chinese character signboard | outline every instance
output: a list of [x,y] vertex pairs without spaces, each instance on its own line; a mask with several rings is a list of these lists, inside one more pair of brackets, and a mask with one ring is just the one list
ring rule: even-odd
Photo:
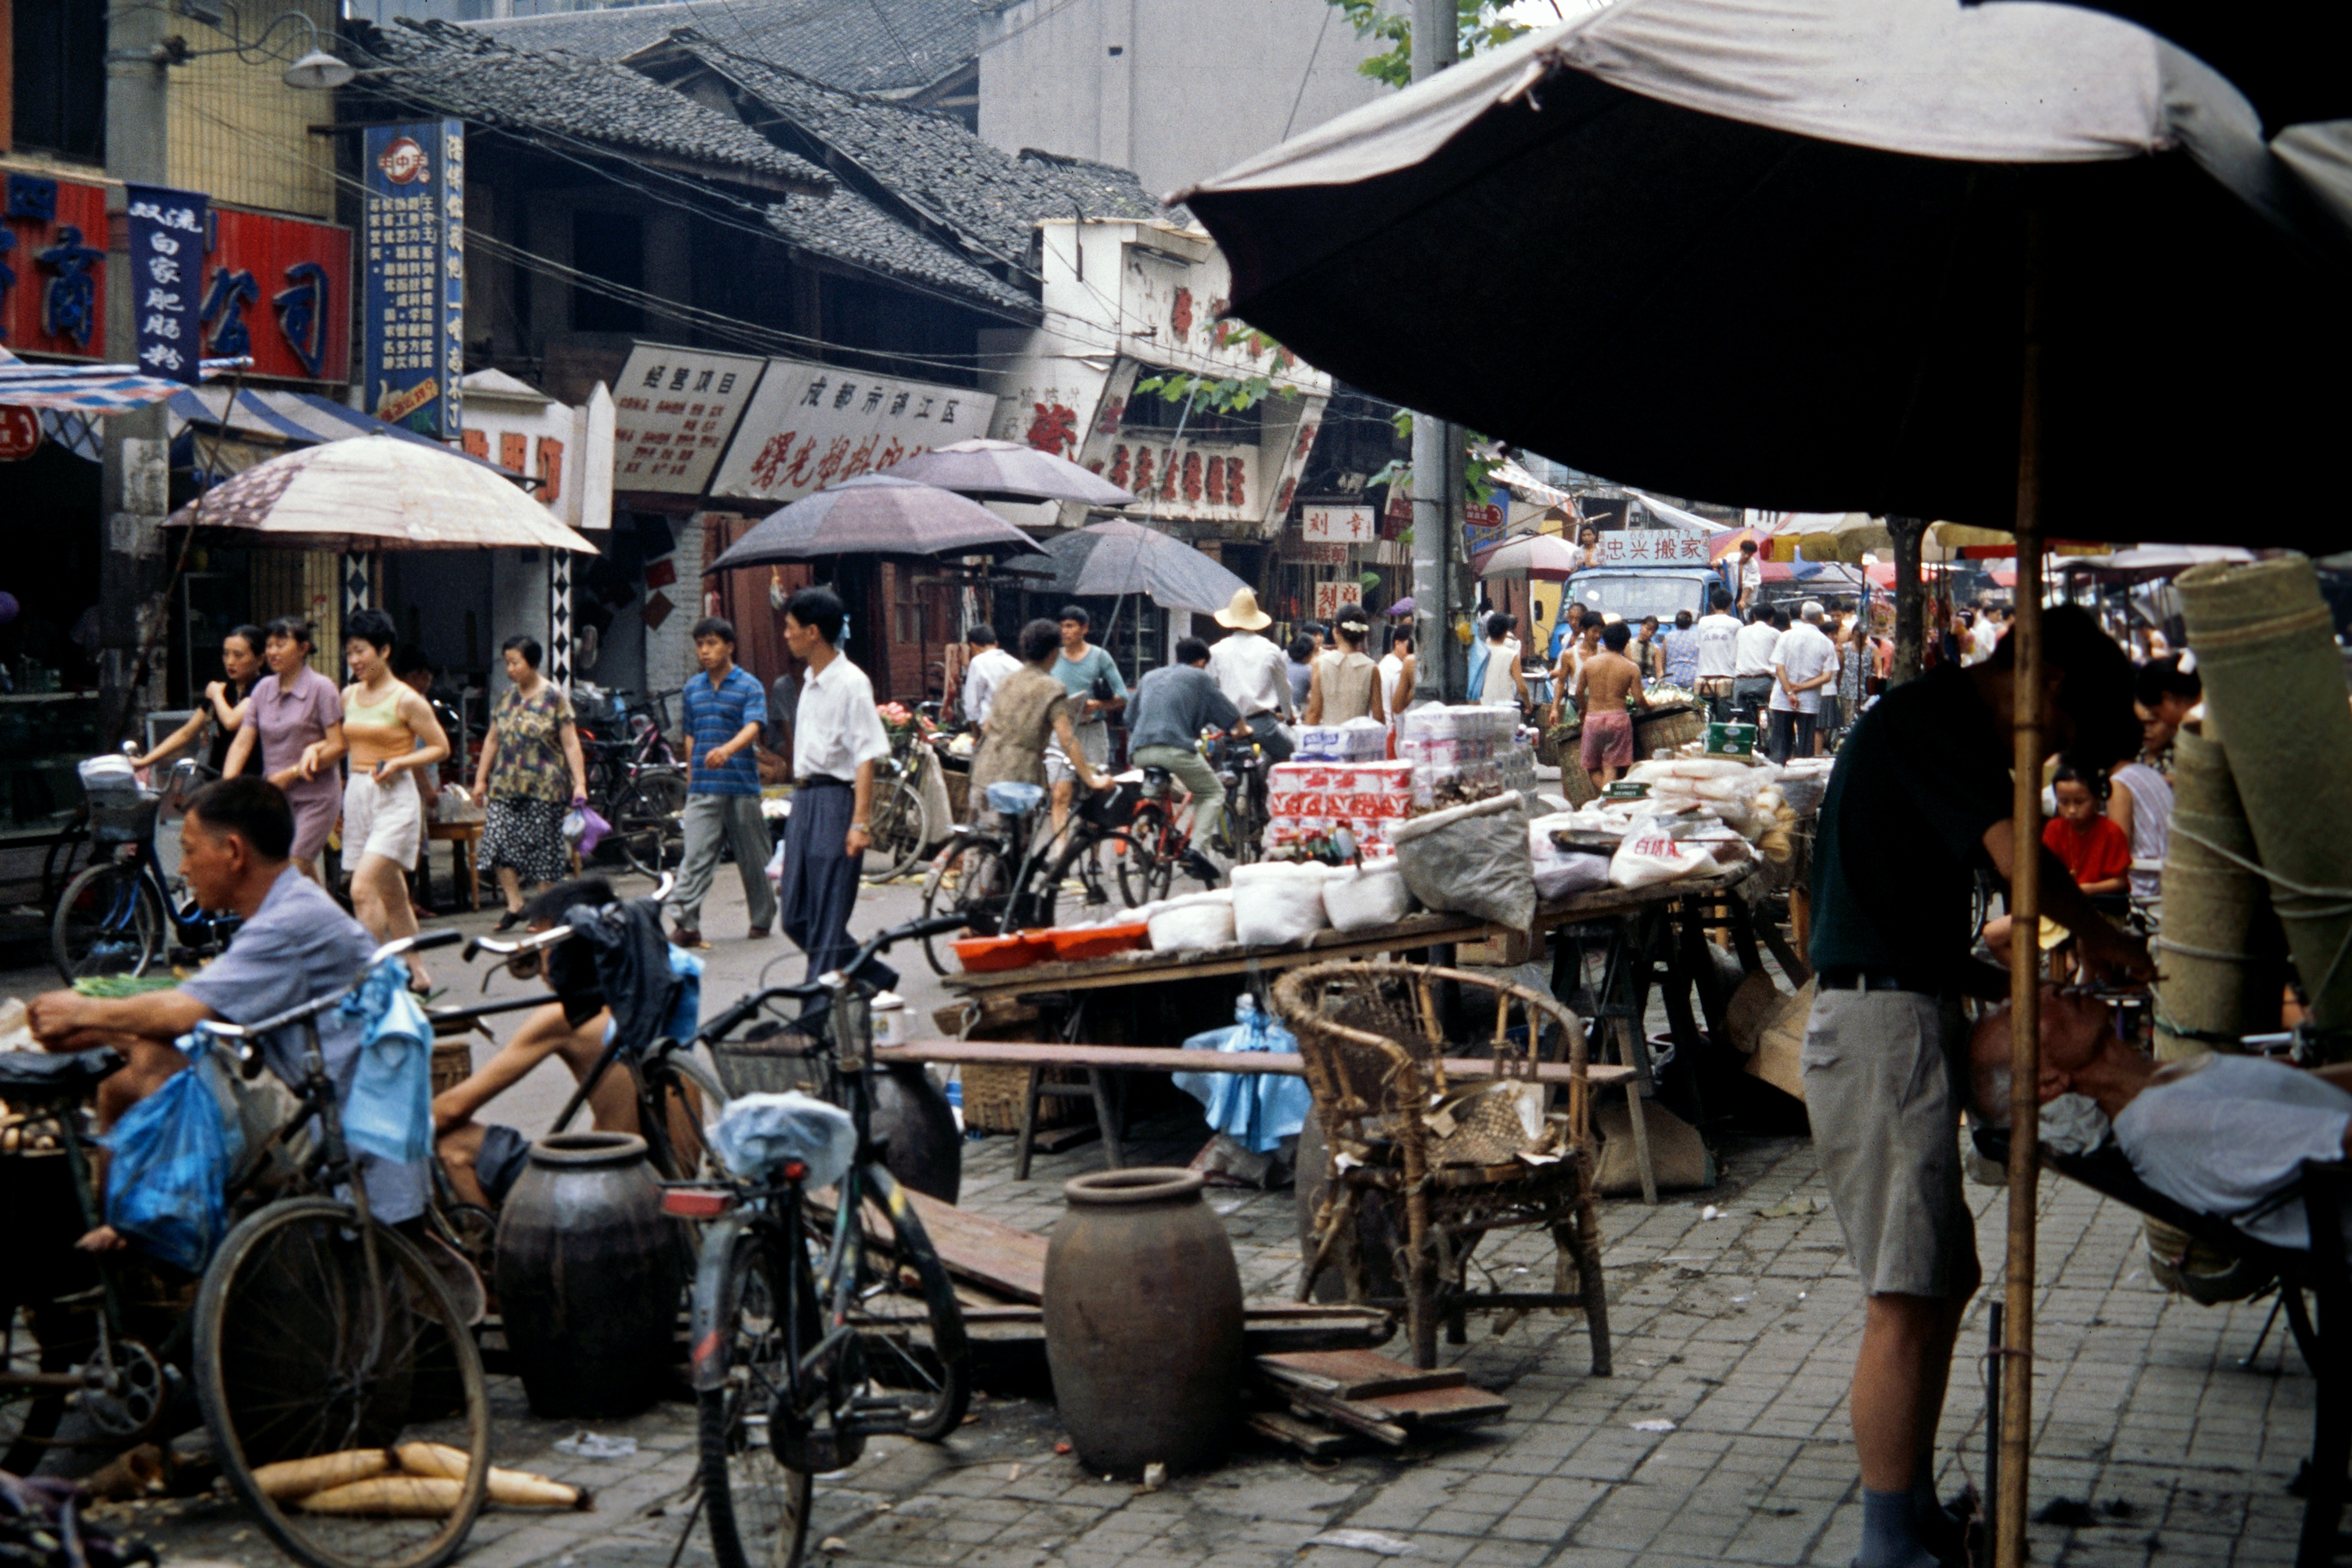
[[1355,580],[1340,580],[1329,582],[1318,582],[1314,586],[1314,618],[1328,625],[1344,605],[1361,604],[1364,591]]
[[1495,500],[1485,503],[1465,500],[1464,509],[1465,542],[1468,553],[1475,555],[1501,542],[1507,521],[1507,502]]
[[135,184],[125,187],[130,276],[136,297],[134,314],[134,360],[145,373],[194,384],[201,380],[200,361],[203,356],[200,310],[208,200],[205,195]]
[[366,406],[380,418],[447,440],[461,432],[463,199],[463,122],[452,120],[367,128],[364,145],[365,213],[362,241]]
[[1279,557],[1285,563],[1335,567],[1347,565],[1349,558],[1349,547],[1343,544],[1311,542],[1286,535],[1281,542]]
[[713,475],[769,363],[762,358],[651,344],[636,343],[614,387],[614,490],[700,495],[710,487]]
[[107,191],[102,185],[14,172],[5,175],[5,205],[0,205],[0,343],[11,351],[90,360],[106,360],[105,247],[108,234]]
[[1707,567],[1710,563],[1706,535],[1660,529],[1601,531],[1593,564],[1609,566],[1663,565]]
[[772,360],[712,487],[714,496],[740,500],[790,501],[835,483],[889,467],[920,451],[986,435],[998,401],[991,395],[788,359]]
[[352,231],[339,226],[215,205],[201,308],[205,358],[252,357],[250,375],[341,384],[349,380],[349,329]]
[[1368,504],[1307,504],[1302,509],[1302,535],[1309,542],[1351,544],[1370,543],[1376,536],[1373,509]]

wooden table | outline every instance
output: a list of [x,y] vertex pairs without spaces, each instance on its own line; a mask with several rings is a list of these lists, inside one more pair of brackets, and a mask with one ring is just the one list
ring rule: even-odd
[[478,847],[483,833],[484,822],[478,820],[467,822],[431,822],[426,825],[427,843],[449,842],[452,846],[453,891],[462,884],[468,910],[477,910],[480,909],[478,862]]

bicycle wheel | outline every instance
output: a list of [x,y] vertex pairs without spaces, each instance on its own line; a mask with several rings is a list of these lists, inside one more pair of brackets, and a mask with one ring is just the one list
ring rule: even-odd
[[720,1175],[714,1143],[715,1129],[727,1102],[727,1096],[709,1069],[682,1047],[665,1059],[669,1071],[662,1076],[653,1089],[660,1136],[650,1141],[656,1169],[665,1180],[683,1180]]
[[662,771],[641,773],[617,800],[614,838],[618,840],[625,858],[635,870],[656,880],[666,871],[674,869],[683,862],[683,814],[688,797],[687,782],[680,774]]
[[879,782],[869,813],[870,844],[865,858],[864,880],[877,884],[891,880],[912,870],[929,835],[928,818],[919,790],[902,774]]
[[942,1440],[961,1426],[971,1398],[969,1339],[953,1287],[905,1192],[878,1161],[864,1167],[867,1240],[846,1320],[857,1332],[865,1376],[892,1393],[908,1435],[929,1443]]
[[54,911],[51,925],[53,963],[68,984],[83,977],[142,975],[162,952],[164,918],[160,897],[134,862],[112,861],[88,868],[68,885]]
[[[443,1281],[415,1247],[387,1226],[373,1221],[363,1231],[352,1206],[312,1196],[268,1205],[232,1229],[203,1279],[196,1302],[194,1369],[200,1403],[221,1468],[269,1538],[309,1568],[436,1568],[457,1554],[481,1508],[488,1479],[489,1412],[483,1371],[474,1339]],[[448,1496],[427,1496],[423,1516],[396,1518],[307,1510],[299,1500],[270,1498],[255,1475],[263,1465],[412,1441],[443,1444],[467,1455],[466,1476]]]
[[780,1258],[768,1235],[738,1218],[715,1225],[707,1234],[698,1272],[692,1322],[700,1479],[711,1552],[721,1568],[797,1568],[805,1541],[812,1488],[810,1472],[787,1467],[779,1459],[771,1434],[772,1415],[787,1392],[787,1368],[799,1360],[803,1340],[814,1338],[819,1326],[803,1250],[793,1246],[790,1258]]
[[[966,916],[967,930],[985,935],[999,931],[1009,892],[1010,874],[1001,855],[993,845],[959,837],[936,858],[924,884],[921,910],[924,919],[952,912]],[[927,934],[921,941],[925,959],[936,974],[949,974],[951,935]]]
[[1130,908],[1168,897],[1172,884],[1177,849],[1181,837],[1171,821],[1165,803],[1149,800],[1141,805],[1129,831],[1128,841],[1118,857],[1116,869],[1121,897]]

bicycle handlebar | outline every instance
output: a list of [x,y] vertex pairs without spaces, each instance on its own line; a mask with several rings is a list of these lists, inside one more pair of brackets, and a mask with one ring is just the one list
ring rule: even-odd
[[[486,935],[478,935],[467,940],[463,956],[468,963],[484,952],[502,958],[541,951],[569,939],[574,932],[569,924],[554,926],[544,931],[506,940]],[[675,872],[666,871],[649,897],[657,904],[665,902],[675,885]]]
[[949,914],[919,920],[877,934],[864,944],[843,969],[825,972],[817,982],[766,988],[744,998],[705,1025],[698,1032],[703,1038],[719,1039],[730,1035],[771,1002],[789,997],[808,999],[825,994],[859,971],[870,960],[897,942],[961,930],[970,922],[964,914]]
[[376,949],[365,963],[360,975],[347,985],[301,1004],[273,1017],[250,1024],[239,1025],[223,1020],[207,1020],[200,1026],[226,1038],[239,1039],[264,1035],[323,1013],[356,990],[382,962],[413,952],[451,945],[463,940],[463,933],[454,929],[445,928],[388,942]]

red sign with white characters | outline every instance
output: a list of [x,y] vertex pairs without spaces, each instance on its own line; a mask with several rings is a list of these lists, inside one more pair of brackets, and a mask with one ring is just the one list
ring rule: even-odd
[[0,405],[0,461],[20,460],[33,455],[42,446],[43,433],[37,411],[20,405]]

